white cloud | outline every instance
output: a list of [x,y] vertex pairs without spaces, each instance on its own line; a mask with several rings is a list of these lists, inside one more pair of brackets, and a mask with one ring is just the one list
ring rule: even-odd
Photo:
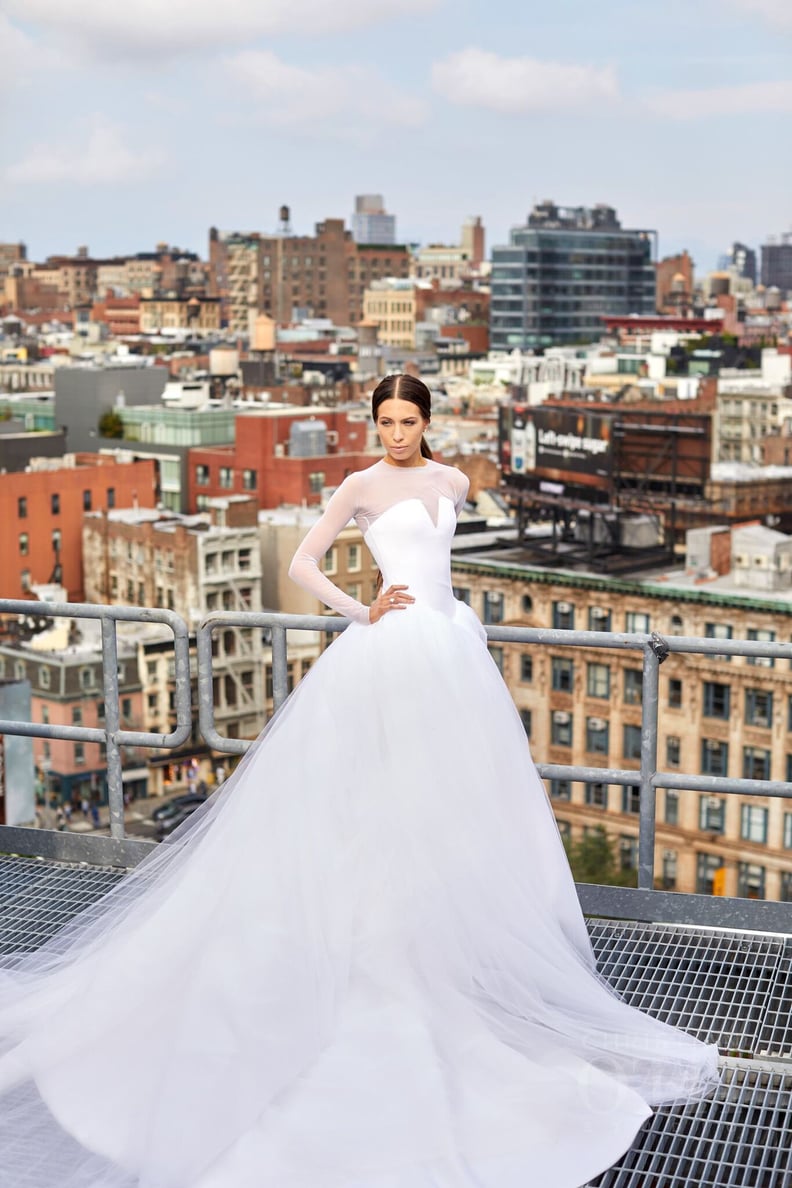
[[781,113],[792,112],[792,81],[771,81],[695,90],[679,90],[660,93],[648,99],[647,104],[656,114],[684,121],[723,115],[730,116],[753,113]]
[[792,31],[792,5],[789,0],[730,0],[731,5],[748,16],[760,18],[772,26],[787,30]]
[[443,0],[221,0],[106,0],[4,0],[6,9],[27,24],[69,39],[95,52],[127,57],[188,53],[199,49],[240,45],[255,38],[283,34],[320,34],[341,32],[429,11]]
[[110,185],[126,182],[136,182],[151,173],[161,160],[158,154],[151,152],[136,152],[125,145],[120,129],[97,117],[88,135],[87,143],[82,147],[60,143],[53,145],[40,144],[33,146],[27,157],[5,169],[4,180],[11,185],[67,183],[85,186]]
[[415,127],[425,119],[425,106],[422,101],[393,87],[369,68],[356,66],[307,69],[286,63],[269,51],[247,50],[227,58],[224,64],[229,77],[245,91],[254,104],[256,118],[274,125],[323,129],[335,125],[344,135],[368,127],[372,124]]
[[433,65],[432,80],[435,90],[451,102],[465,106],[484,108],[507,114],[574,108],[600,101],[616,100],[619,96],[618,83],[613,69],[537,60],[529,57],[509,58],[470,46]]

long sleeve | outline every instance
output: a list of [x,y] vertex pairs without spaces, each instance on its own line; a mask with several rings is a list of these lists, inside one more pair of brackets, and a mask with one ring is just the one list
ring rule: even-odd
[[355,514],[357,507],[357,490],[356,475],[350,475],[332,495],[322,516],[308,533],[297,550],[291,562],[288,573],[292,580],[341,615],[362,623],[369,623],[369,607],[346,594],[321,571],[320,562],[339,534]]

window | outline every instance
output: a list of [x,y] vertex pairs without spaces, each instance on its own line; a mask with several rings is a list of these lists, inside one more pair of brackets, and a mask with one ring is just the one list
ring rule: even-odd
[[23,569],[20,573],[20,585],[23,592],[27,592],[30,590],[31,580],[30,569]]
[[702,742],[701,755],[701,770],[702,774],[717,776],[726,776],[728,772],[728,743],[724,741],[704,738]]
[[74,744],[74,760],[75,764],[85,764],[85,748],[84,743],[78,742]]
[[21,556],[27,556],[29,552],[29,537],[27,533],[21,533],[19,536],[19,552]]
[[792,871],[781,871],[780,893],[779,898],[781,902],[792,902]]
[[641,758],[641,727],[637,725],[625,724],[623,728],[623,758],[637,760]]
[[527,737],[530,738],[532,730],[532,713],[530,709],[524,709],[519,709],[519,715]]
[[347,567],[350,572],[356,572],[360,570],[362,566],[361,557],[361,549],[359,544],[354,543],[347,546]]
[[584,785],[585,795],[585,803],[589,806],[607,809],[608,801],[608,793],[609,785],[601,782],[587,783]]
[[638,839],[630,835],[620,835],[619,846],[620,866],[622,871],[637,870],[638,862]]
[[593,717],[586,717],[586,750],[591,753],[607,755],[609,750],[609,723],[604,719]]
[[233,468],[221,466],[219,469],[219,486],[224,489],[233,489]]
[[60,515],[60,497],[59,493],[52,493],[50,498],[51,508],[51,515]]
[[72,725],[79,726],[83,724],[83,714],[82,707],[78,706],[72,706]]
[[208,486],[210,482],[210,470],[208,465],[204,464],[197,464],[195,471],[196,484],[199,486]]
[[554,601],[552,605],[552,625],[553,629],[559,629],[570,630],[574,629],[574,606],[570,603],[566,601]]
[[640,612],[626,612],[626,631],[629,633],[641,633],[648,634],[650,630],[650,617],[648,613]]
[[741,804],[741,839],[763,844],[767,843],[768,809],[761,806],[749,804]]
[[106,492],[107,508],[112,509],[115,507],[116,499],[115,487],[107,487]]
[[665,793],[665,823],[672,826],[678,825],[679,821],[679,791],[672,789],[667,789]]
[[46,689],[50,687],[50,671],[49,667],[45,665],[40,665],[38,674],[39,684],[41,687]]
[[702,716],[727,720],[730,715],[730,686],[723,684],[705,681],[703,685],[703,701]]
[[327,575],[333,575],[337,573],[337,549],[334,545],[328,551],[322,561],[322,570]]
[[662,866],[662,884],[664,890],[675,890],[677,882],[677,852],[672,850],[665,850],[663,853]]
[[603,698],[607,699],[610,695],[610,667],[600,663],[587,663],[587,695],[591,697]]
[[90,489],[85,489],[82,493],[82,505],[84,511],[90,511],[92,507],[92,493]]
[[46,704],[41,707],[41,720],[43,724],[49,724],[49,708]]
[[592,631],[600,631],[605,632],[611,630],[611,622],[612,620],[611,611],[598,606],[589,607],[588,616],[588,629]]
[[640,787],[637,785],[624,785],[622,788],[622,812],[627,813],[638,814],[640,810]]
[[53,549],[56,553],[60,552],[62,540],[62,535],[60,529],[55,529],[52,533],[52,543]]
[[524,683],[531,683],[533,678],[533,658],[531,654],[523,652],[520,656],[520,680]]
[[628,668],[624,670],[624,700],[626,704],[640,705],[642,701],[642,694],[643,674],[641,669]]
[[551,686],[554,691],[571,692],[573,688],[574,670],[574,661],[568,658],[552,657],[551,662]]
[[550,795],[552,799],[571,801],[571,782],[568,780],[550,780]]
[[27,497],[18,497],[17,503],[18,511],[18,519],[27,518]]
[[747,746],[743,747],[743,778],[759,780],[770,780],[771,755],[770,750],[756,747]]
[[80,669],[80,684],[83,689],[93,689],[95,684],[95,674],[93,669],[89,667],[85,667]]
[[668,708],[681,708],[682,704],[682,681],[675,678],[669,678],[668,687]]
[[671,768],[679,767],[680,761],[681,744],[679,736],[668,736],[666,740],[666,765]]
[[257,488],[257,470],[247,468],[243,470],[242,482],[243,490],[248,491],[255,491]]
[[497,624],[503,621],[504,607],[504,596],[501,592],[491,591],[485,591],[483,599],[483,618],[485,623],[493,624]]
[[738,896],[756,899],[765,899],[765,868],[761,865],[739,862],[738,867],[738,885],[737,892]]
[[[705,623],[705,637],[715,639],[732,639],[733,631],[730,625],[719,623]],[[712,659],[716,661],[730,661],[732,658],[728,655],[713,655]]]
[[309,489],[312,494],[320,494],[324,488],[325,482],[325,472],[321,471],[309,473]]
[[121,703],[121,713],[122,719],[126,722],[130,722],[132,711],[132,705],[130,697],[123,697]]
[[700,894],[713,894],[715,873],[723,868],[724,864],[721,856],[711,854],[697,853],[697,862],[696,892]]
[[496,645],[489,645],[489,651],[500,672],[503,676],[504,652],[503,647]]
[[454,586],[453,589],[453,596],[459,601],[469,606],[471,602],[471,593],[470,588],[465,588]]
[[565,711],[553,711],[551,718],[551,744],[558,746],[571,746],[572,742],[573,724],[573,715]]
[[767,728],[771,726],[772,718],[773,695],[771,691],[746,687],[745,694],[745,724]]
[[792,812],[785,812],[783,818],[783,824],[782,843],[784,848],[788,849],[792,849]]
[[706,794],[699,797],[699,829],[705,832],[723,834],[725,827],[726,797],[719,797]]
[[521,606],[523,614],[530,614],[533,609],[533,602],[531,596],[527,594],[523,594],[521,600]]
[[[747,633],[747,639],[752,641],[767,642],[775,642],[775,631],[766,629],[756,629],[750,628]],[[773,667],[775,662],[773,658],[760,656],[746,658],[748,664],[761,667]]]
[[678,614],[673,614],[670,619],[670,633],[676,635],[681,635],[683,632],[684,626],[682,617]]

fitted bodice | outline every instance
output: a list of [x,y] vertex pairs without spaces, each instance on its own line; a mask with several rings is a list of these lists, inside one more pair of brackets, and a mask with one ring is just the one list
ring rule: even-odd
[[385,588],[391,584],[406,584],[417,603],[450,613],[454,608],[450,566],[450,545],[455,530],[456,520],[454,504],[448,496],[441,496],[437,502],[437,522],[433,520],[424,502],[418,497],[407,498],[393,505],[375,521],[365,534],[365,540],[381,571]]

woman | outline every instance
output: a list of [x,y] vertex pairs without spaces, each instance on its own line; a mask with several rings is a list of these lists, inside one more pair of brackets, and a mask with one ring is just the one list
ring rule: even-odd
[[[430,418],[429,391],[411,376],[391,376],[374,391],[373,414],[386,456],[343,482],[293,560],[292,576],[353,622],[313,668],[217,795],[101,904],[37,955],[17,960],[0,980],[1,1184],[42,1188],[360,1188],[574,1188],[610,1164],[627,1147],[653,1104],[706,1091],[716,1080],[716,1051],[626,1006],[598,975],[558,832],[511,699],[488,653],[483,629],[471,610],[452,596],[449,545],[468,486],[460,471],[434,463],[422,437]],[[319,569],[320,559],[351,517],[359,524],[382,572],[382,589],[368,607],[337,589]]]

